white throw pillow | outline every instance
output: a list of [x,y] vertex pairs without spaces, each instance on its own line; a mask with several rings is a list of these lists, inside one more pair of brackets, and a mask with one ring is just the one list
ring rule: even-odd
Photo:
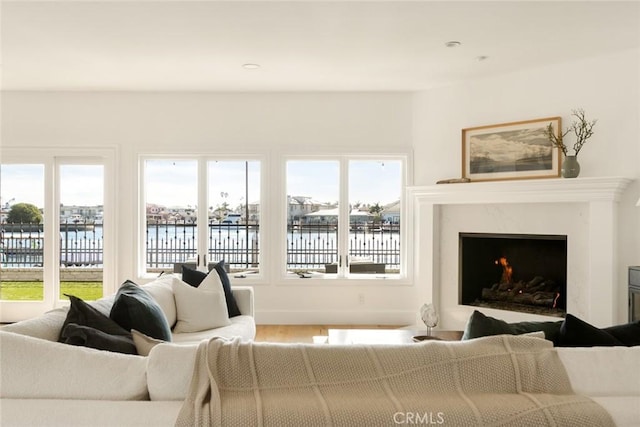
[[197,288],[197,289],[201,290],[212,291],[220,293],[224,296],[224,289],[219,275],[215,269],[212,269],[207,275]]
[[213,269],[203,281],[197,289],[181,281],[173,281],[173,290],[176,303],[177,315],[177,321],[173,331],[176,333],[195,332],[229,325],[230,323],[226,306],[226,302],[221,282],[217,273]]
[[164,343],[164,341],[150,337],[132,328],[131,332],[134,344],[136,348],[138,355],[143,356],[148,356],[152,348],[159,344]]
[[174,281],[180,280],[180,278],[172,274],[164,274],[156,279],[142,286],[142,288],[149,293],[158,304],[162,310],[170,327],[174,325],[177,319],[176,314],[176,305],[173,292],[172,285]]

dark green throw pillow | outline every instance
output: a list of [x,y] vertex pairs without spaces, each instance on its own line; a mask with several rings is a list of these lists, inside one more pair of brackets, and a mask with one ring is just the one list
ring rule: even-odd
[[640,346],[640,321],[630,323],[603,328],[604,331],[612,335],[624,345],[627,346]]
[[465,340],[487,336],[504,334],[517,335],[533,332],[542,331],[545,333],[545,338],[555,343],[557,339],[562,321],[547,321],[541,322],[529,321],[513,323],[508,323],[502,320],[487,316],[475,309],[465,327],[462,340]]
[[101,350],[131,354],[137,354],[131,333],[120,326],[113,320],[103,314],[95,308],[81,299],[72,295],[65,294],[70,300],[70,307],[62,327],[58,341],[62,343],[93,348]]
[[137,350],[131,335],[111,335],[100,330],[88,326],[80,325],[73,323],[68,323],[61,332],[61,337],[64,343],[72,345],[81,346],[102,350],[127,354],[138,354]]
[[617,339],[611,334],[604,330],[598,328],[568,313],[561,327],[557,345],[560,347],[581,347],[604,346],[621,346],[625,345]]
[[127,280],[123,284],[118,290],[110,313],[110,318],[127,330],[136,329],[144,334],[154,338],[166,341],[171,341],[172,337],[170,327],[166,318],[162,310],[158,304],[148,292],[131,281]]
[[225,268],[225,262],[226,261],[222,260],[214,264],[214,268],[218,273],[222,283],[224,291],[228,313],[229,317],[233,317],[241,315],[241,313],[237,305],[237,303],[231,289],[230,279]]
[[196,288],[198,287],[207,275],[207,273],[202,272],[198,270],[191,268],[185,265],[182,265],[182,280],[186,283]]
[[116,322],[103,314],[95,308],[76,296],[64,294],[70,299],[70,307],[61,329],[61,334],[59,338],[59,342],[65,342],[62,333],[67,325],[71,323],[90,327],[110,335],[114,335],[127,336],[131,339],[131,333],[122,327]]

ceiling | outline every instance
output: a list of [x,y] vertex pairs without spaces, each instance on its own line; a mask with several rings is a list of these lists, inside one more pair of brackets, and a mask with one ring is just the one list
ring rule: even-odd
[[[287,2],[265,1],[70,1],[2,1],[0,12],[2,90],[141,90],[182,91],[415,91],[466,80],[640,47],[640,1],[587,1],[548,2],[420,1],[293,1]],[[447,48],[445,42],[460,41],[460,47]],[[246,63],[259,64],[259,69],[244,69]]]

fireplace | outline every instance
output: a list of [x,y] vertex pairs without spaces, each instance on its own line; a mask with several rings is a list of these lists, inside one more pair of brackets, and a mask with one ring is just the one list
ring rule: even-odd
[[[416,258],[413,267],[417,300],[436,303],[440,314],[439,328],[451,330],[463,330],[475,307],[460,302],[460,232],[540,234],[567,236],[567,280],[566,311],[598,327],[604,327],[625,322],[628,305],[625,268],[623,280],[620,275],[619,257],[618,206],[631,180],[617,177],[589,177],[572,179],[547,179],[477,182],[463,184],[410,187],[408,191],[408,207],[415,217],[412,232],[415,237]],[[484,314],[509,322],[551,320],[555,317],[519,312],[481,308]],[[517,279],[519,267],[512,263]]]
[[459,304],[543,315],[563,317],[566,313],[567,289],[567,235],[470,233],[459,233]]

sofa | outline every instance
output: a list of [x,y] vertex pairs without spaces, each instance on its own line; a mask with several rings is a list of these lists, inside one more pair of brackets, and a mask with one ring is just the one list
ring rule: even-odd
[[[149,294],[158,305],[171,329],[171,342],[183,344],[193,344],[215,336],[222,337],[240,337],[246,340],[254,340],[256,331],[254,316],[254,300],[253,287],[234,286],[231,290],[240,315],[229,317],[227,325],[191,332],[179,332],[176,328],[180,314],[178,309],[181,301],[175,293],[175,289],[187,290],[186,302],[190,302],[201,297],[194,291],[188,291],[189,287],[183,283],[179,274],[166,274],[139,287]],[[49,311],[41,316],[3,326],[2,330],[51,341],[58,341],[64,324],[70,309],[70,305]],[[109,316],[112,310],[117,294],[88,302],[90,306],[96,309],[105,316]],[[178,289],[175,285],[181,285]]]
[[[0,329],[0,337],[2,382],[0,386],[0,426],[174,426],[183,409],[183,403],[192,391],[191,384],[200,348],[211,341],[202,341],[198,344],[159,343],[151,348],[148,356],[130,355],[72,346]],[[640,419],[640,374],[637,368],[640,361],[640,347],[595,347],[591,348],[552,348],[545,350],[559,359],[575,393],[586,396],[603,407],[617,426],[637,426]],[[229,342],[231,363],[220,359],[222,373],[245,375],[247,371],[238,369],[232,360],[247,360],[247,357],[234,357],[234,350],[251,344],[250,354],[261,355],[266,349],[259,346],[270,346],[284,355],[260,377],[284,384],[291,374],[303,372],[288,363],[288,354],[299,355],[314,346],[322,348],[328,361],[323,367],[325,374],[332,375],[335,365],[342,364],[342,370],[355,352],[363,353],[363,345],[335,346],[324,344],[289,344],[255,343],[234,338]],[[366,352],[376,352],[385,347],[382,362],[394,361],[394,351],[399,356],[407,353],[407,347],[444,345],[435,342],[389,346],[366,346]],[[501,335],[457,342],[447,345],[466,345],[499,338],[545,341],[539,338]],[[439,404],[434,404],[426,394],[433,389],[426,380],[424,384],[425,395],[424,407],[437,422]],[[288,416],[287,410],[295,410],[283,397],[279,416]],[[406,412],[387,426],[407,421]],[[482,369],[468,372],[465,378],[476,375],[481,379]],[[357,373],[363,364],[357,363],[346,367]],[[509,393],[500,392],[495,401],[509,399]],[[352,415],[352,425],[360,425],[357,410]],[[293,393],[290,398],[300,398],[301,394]],[[585,415],[579,411],[575,416]]]
[[[321,363],[321,370],[331,377],[339,369],[359,373],[366,362],[350,362],[358,353],[379,354],[374,366],[378,371],[383,365],[405,356],[419,346],[441,346],[445,343],[432,342],[391,346],[338,346],[331,345],[254,343],[253,290],[247,287],[232,287],[241,315],[229,318],[230,325],[203,331],[183,333],[172,331],[172,343],[150,338],[146,355],[123,354],[57,342],[69,308],[56,309],[36,318],[5,326],[0,331],[0,426],[166,426],[175,425],[193,391],[192,381],[202,358],[202,345],[228,340],[223,348],[231,349],[227,359],[219,358],[221,373],[245,374],[248,370],[235,363],[255,359],[265,362],[261,354],[275,351],[283,356],[274,358],[273,364],[260,367],[266,373],[260,377],[285,384],[300,369],[294,370],[289,362],[294,355],[302,365],[314,360],[299,357],[303,353],[312,354],[321,348],[327,363]],[[446,344],[456,346],[484,346],[492,339],[549,343],[544,350],[548,356],[559,361],[574,392],[599,404],[618,426],[639,426],[640,413],[640,347],[553,348],[549,341],[540,338],[497,335]],[[177,322],[178,315],[174,291],[178,277],[167,275],[142,286],[158,303],[170,323]],[[426,412],[417,413],[401,413],[389,424],[410,423],[418,417],[424,424]],[[103,313],[108,314],[116,297],[112,296],[89,303]],[[438,407],[426,396],[423,408],[429,409],[430,422],[439,423]],[[482,379],[483,368],[462,373],[462,378],[488,383]],[[289,416],[289,399],[300,398],[301,394],[295,393],[283,398],[281,417]],[[367,415],[348,408],[346,414],[356,426]],[[427,377],[424,382],[425,396],[434,386]],[[511,393],[499,392],[497,400],[512,398]],[[252,356],[236,357],[241,349]],[[466,350],[473,357],[477,351],[473,347]],[[453,351],[448,347],[444,359]],[[352,393],[354,399],[359,399],[358,393]]]

